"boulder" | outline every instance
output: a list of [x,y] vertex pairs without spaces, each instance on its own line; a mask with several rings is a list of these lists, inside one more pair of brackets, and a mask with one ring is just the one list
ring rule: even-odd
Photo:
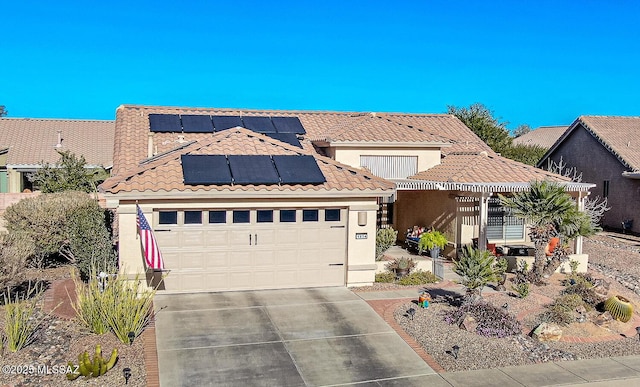
[[608,294],[610,286],[610,283],[606,281],[603,279],[595,279],[593,289],[596,295],[601,298],[605,299],[608,298]]
[[532,335],[533,338],[541,342],[554,341],[559,341],[562,336],[562,331],[560,327],[556,324],[550,323],[542,323],[533,330]]
[[477,328],[478,324],[475,318],[469,314],[467,314],[459,325],[459,328],[465,330],[469,332],[475,333]]

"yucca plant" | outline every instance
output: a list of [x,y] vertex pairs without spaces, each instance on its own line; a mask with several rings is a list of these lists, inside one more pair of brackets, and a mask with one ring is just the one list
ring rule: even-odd
[[381,260],[384,252],[396,243],[398,231],[394,229],[389,227],[390,228],[382,228],[377,230],[376,237],[376,260]]
[[471,246],[466,246],[463,250],[462,255],[459,260],[454,262],[453,271],[462,277],[461,284],[467,288],[467,293],[466,302],[476,302],[482,298],[481,292],[483,288],[487,283],[498,280],[498,276],[500,268],[496,268],[495,263],[495,257],[488,251],[475,249]]
[[37,285],[32,288],[30,283],[28,289],[22,296],[15,295],[13,299],[9,288],[4,295],[5,307],[5,323],[4,330],[6,341],[6,345],[11,352],[16,352],[32,342],[34,334],[41,324],[44,318],[43,316],[37,316],[37,304],[41,297],[42,293],[42,288]]
[[141,285],[140,274],[137,274],[134,280],[129,280],[122,276],[117,277],[111,281],[104,291],[103,296],[103,316],[107,324],[113,331],[120,341],[126,344],[130,343],[129,333],[133,332],[135,337],[141,334],[144,328],[152,318],[152,301],[156,291],[143,289]]

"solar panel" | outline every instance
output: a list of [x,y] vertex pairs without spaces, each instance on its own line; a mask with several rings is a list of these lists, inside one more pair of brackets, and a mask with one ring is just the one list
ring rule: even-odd
[[298,117],[272,117],[272,121],[274,126],[275,126],[278,133],[286,133],[305,134],[306,132],[300,121]]
[[231,171],[235,184],[277,184],[280,180],[277,172],[269,156],[259,155],[229,155],[228,158]]
[[298,139],[296,134],[292,133],[264,133],[268,136],[275,139],[289,144],[301,148],[303,147]]
[[182,132],[182,128],[179,115],[175,114],[149,114],[150,130],[152,132]]
[[240,116],[212,116],[212,119],[215,130],[217,132],[225,130],[236,127],[242,127],[243,125]]
[[213,133],[213,125],[211,121],[211,117],[207,115],[182,115],[181,118],[183,129],[185,133]]
[[206,184],[204,185],[215,184],[232,184],[231,173],[225,155],[182,155],[181,160],[183,172],[184,183],[191,185]]
[[242,116],[243,123],[245,128],[252,130],[256,132],[265,133],[275,133],[276,130],[271,121],[270,117]]
[[326,180],[317,163],[313,156],[305,155],[278,155],[272,157],[283,184],[318,184],[326,182]]

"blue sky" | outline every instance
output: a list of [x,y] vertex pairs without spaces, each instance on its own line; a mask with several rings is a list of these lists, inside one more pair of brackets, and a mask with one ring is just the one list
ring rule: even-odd
[[512,128],[525,123],[532,126],[569,124],[581,114],[640,115],[640,1],[429,1],[225,1],[38,1],[24,0],[3,3],[0,27],[0,105],[5,105],[11,117],[113,119],[119,104],[319,110],[442,113],[448,105],[467,106],[477,101],[485,104]]

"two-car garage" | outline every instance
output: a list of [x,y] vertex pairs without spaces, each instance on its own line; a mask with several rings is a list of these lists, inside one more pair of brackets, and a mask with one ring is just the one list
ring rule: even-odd
[[347,208],[322,208],[303,208],[179,209],[168,209],[156,210],[153,214],[156,238],[163,255],[168,274],[165,279],[165,289],[173,291],[212,291],[330,286],[343,286],[346,280]]

